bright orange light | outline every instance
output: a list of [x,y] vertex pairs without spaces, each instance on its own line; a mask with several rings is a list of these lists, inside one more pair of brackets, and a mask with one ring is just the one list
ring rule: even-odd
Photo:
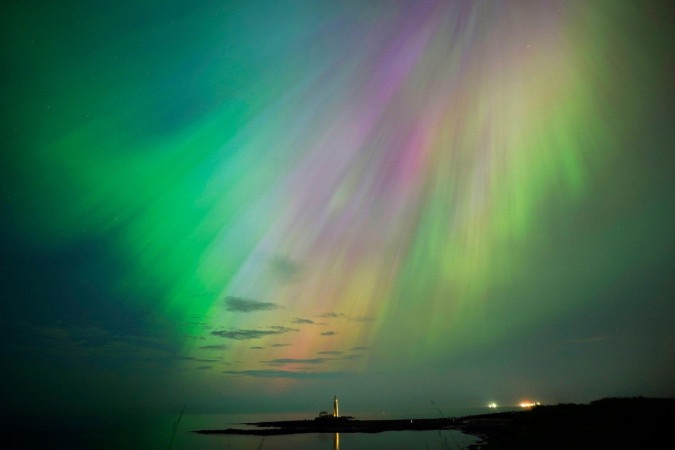
[[519,406],[523,408],[531,408],[540,404],[541,403],[537,402],[523,401],[525,402],[521,402]]

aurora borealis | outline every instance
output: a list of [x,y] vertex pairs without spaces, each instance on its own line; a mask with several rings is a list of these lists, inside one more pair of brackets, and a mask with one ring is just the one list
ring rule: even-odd
[[348,403],[365,409],[398,404],[517,402],[527,397],[543,401],[585,401],[611,395],[675,395],[673,254],[675,197],[673,135],[673,14],[662,2],[576,1],[289,1],[85,2],[4,6],[2,17],[2,274],[3,394],[12,409],[40,412],[189,407],[245,411],[310,408],[337,392]]

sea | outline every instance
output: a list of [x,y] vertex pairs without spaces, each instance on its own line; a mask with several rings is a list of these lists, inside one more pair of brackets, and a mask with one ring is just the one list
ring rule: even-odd
[[[376,433],[313,433],[272,436],[224,435],[202,435],[193,431],[205,429],[247,428],[246,423],[266,421],[297,420],[311,419],[317,414],[307,413],[222,414],[191,414],[187,412],[179,418],[179,414],[69,416],[32,418],[8,417],[0,419],[0,437],[3,449],[29,449],[38,448],[61,449],[161,449],[180,450],[191,449],[220,450],[357,450],[383,449],[394,450],[467,449],[470,445],[481,441],[478,437],[453,430],[409,431],[392,431]],[[517,408],[507,408],[467,407],[463,408],[445,408],[442,412],[438,410],[355,411],[348,414],[358,419],[392,419],[454,417],[512,410]]]

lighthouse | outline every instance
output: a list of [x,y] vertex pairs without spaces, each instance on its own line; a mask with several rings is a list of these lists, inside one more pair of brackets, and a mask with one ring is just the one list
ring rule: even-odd
[[342,423],[350,421],[355,418],[348,416],[339,416],[339,408],[337,395],[335,395],[333,399],[333,406],[332,413],[328,411],[321,411],[317,417],[313,420],[324,421],[324,423],[335,423],[339,422]]

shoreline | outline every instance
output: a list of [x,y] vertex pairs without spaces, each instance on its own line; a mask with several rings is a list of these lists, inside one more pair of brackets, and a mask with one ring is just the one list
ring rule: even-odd
[[392,431],[455,430],[478,437],[480,441],[471,445],[470,449],[549,448],[601,448],[631,445],[641,448],[664,442],[675,445],[675,437],[669,432],[675,412],[675,399],[651,399],[639,397],[603,399],[586,404],[539,405],[527,410],[433,419],[361,420],[346,418],[244,423],[257,428],[249,429],[230,428],[192,431],[201,434],[217,434],[267,436],[312,433],[376,433]]
[[329,420],[304,420],[248,423],[242,425],[256,426],[260,429],[239,429],[233,428],[214,430],[194,430],[195,433],[204,434],[254,435],[263,436],[311,433],[376,433],[388,431],[406,431],[448,429],[454,429],[457,419],[453,418],[423,419],[377,420],[360,420],[344,418],[338,418]]

